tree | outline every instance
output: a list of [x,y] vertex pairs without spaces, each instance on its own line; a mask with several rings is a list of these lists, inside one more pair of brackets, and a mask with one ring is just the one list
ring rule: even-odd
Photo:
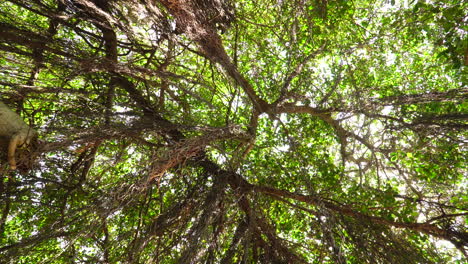
[[[0,96],[3,101],[16,110],[40,133],[39,160],[30,171],[11,171],[5,163],[1,174],[0,258],[11,263],[463,263],[468,250],[466,157],[467,105],[466,71],[467,62],[466,5],[460,1],[329,1],[307,0],[302,1],[132,0],[8,0],[0,3]],[[450,242],[451,247],[444,249],[441,240]]]

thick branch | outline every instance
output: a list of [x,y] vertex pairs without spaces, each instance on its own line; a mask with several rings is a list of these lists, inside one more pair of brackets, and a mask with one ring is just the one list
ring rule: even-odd
[[269,104],[258,96],[249,81],[243,76],[227,54],[223,46],[221,39],[214,29],[200,18],[196,16],[196,12],[192,1],[169,0],[159,0],[177,20],[177,24],[184,33],[198,44],[203,53],[213,62],[219,63],[230,76],[241,86],[252,102],[256,110],[261,113],[266,112],[269,108]]
[[287,198],[302,202],[316,206],[322,206],[328,209],[353,218],[364,219],[374,223],[379,224],[396,227],[397,228],[403,228],[419,232],[450,241],[457,245],[459,244],[468,245],[468,233],[442,229],[435,225],[427,223],[407,223],[388,220],[381,217],[367,215],[351,208],[350,206],[338,205],[327,200],[316,197],[293,193],[283,190],[262,186],[253,186],[254,191],[266,194],[275,197]]

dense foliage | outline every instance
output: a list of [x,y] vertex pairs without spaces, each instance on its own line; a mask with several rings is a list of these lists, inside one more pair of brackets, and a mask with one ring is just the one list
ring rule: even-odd
[[0,172],[0,263],[464,263],[468,253],[467,144],[467,74],[468,54],[466,2],[459,0],[409,1],[241,0],[228,2],[220,0],[9,0],[0,2],[0,98],[41,134],[34,167],[12,172],[6,163]]

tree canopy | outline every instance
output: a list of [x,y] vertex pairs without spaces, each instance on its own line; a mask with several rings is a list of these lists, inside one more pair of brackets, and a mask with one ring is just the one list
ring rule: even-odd
[[384,0],[289,0],[9,0],[0,2],[0,100],[22,115],[23,119],[39,133],[39,146],[34,152],[37,161],[28,169],[10,170],[3,159],[0,174],[0,263],[464,263],[468,257],[467,102],[468,95],[467,80],[468,52],[466,2],[459,0],[410,1]]

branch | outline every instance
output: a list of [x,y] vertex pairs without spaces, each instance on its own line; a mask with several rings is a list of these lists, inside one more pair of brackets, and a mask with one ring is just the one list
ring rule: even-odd
[[283,100],[287,93],[290,87],[291,81],[301,73],[304,66],[304,65],[312,59],[316,57],[321,51],[323,51],[327,44],[323,44],[319,49],[310,54],[298,64],[294,70],[285,80],[280,92],[280,97],[273,103],[274,105],[278,104]]
[[360,136],[348,131],[341,126],[338,121],[332,118],[329,110],[323,110],[303,105],[295,105],[291,103],[287,103],[278,107],[276,110],[279,113],[306,113],[320,118],[331,126],[335,131],[340,140],[341,145],[342,143],[342,148],[346,146],[346,138],[351,137],[362,143],[364,145],[371,151],[375,151],[375,147],[366,140]]
[[373,223],[390,226],[398,228],[403,228],[419,232],[447,240],[453,243],[458,247],[460,244],[464,245],[468,245],[468,233],[459,231],[442,229],[435,225],[427,223],[407,223],[388,220],[381,217],[371,216],[355,210],[348,206],[342,205],[338,205],[332,202],[316,197],[294,193],[269,187],[252,185],[253,191],[263,193],[273,197],[278,196],[284,198],[288,198],[316,206],[322,206],[328,209],[353,218],[365,219]]
[[260,113],[266,112],[270,107],[268,103],[257,95],[253,87],[247,79],[242,75],[225,50],[220,37],[212,27],[201,18],[196,16],[197,13],[194,8],[195,4],[191,1],[171,0],[160,0],[172,16],[176,18],[177,24],[183,32],[187,34],[188,37],[197,43],[201,50],[212,62],[220,64],[224,69],[242,88],[253,104],[256,110]]

